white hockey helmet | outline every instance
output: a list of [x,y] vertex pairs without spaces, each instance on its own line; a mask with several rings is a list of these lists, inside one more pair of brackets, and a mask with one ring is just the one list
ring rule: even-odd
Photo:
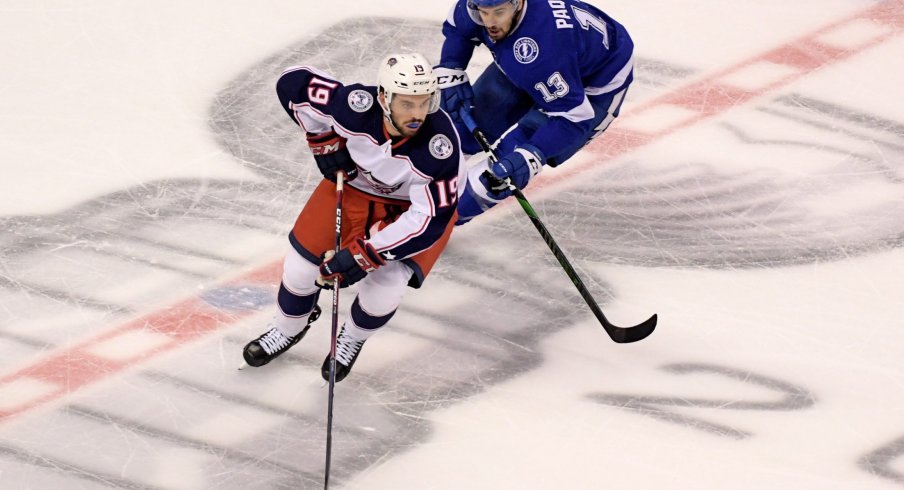
[[384,95],[385,105],[381,104],[385,113],[389,117],[392,98],[395,94],[405,95],[431,95],[429,113],[435,112],[439,109],[440,101],[440,94],[437,80],[431,65],[425,57],[417,52],[407,54],[393,54],[386,57],[381,63],[378,73],[377,82],[380,90]]

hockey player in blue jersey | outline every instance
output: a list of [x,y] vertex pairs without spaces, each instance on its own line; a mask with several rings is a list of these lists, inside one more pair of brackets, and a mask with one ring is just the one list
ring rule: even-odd
[[[479,153],[480,148],[461,119],[460,111],[467,110],[495,146],[499,161],[493,165],[483,162],[470,169],[467,184],[458,204],[459,224],[465,223],[511,194],[502,186],[493,187],[483,174],[488,170],[500,180],[508,180],[521,189],[547,165],[554,167],[563,163],[591,140],[604,131],[618,114],[627,89],[633,79],[633,42],[624,27],[595,7],[579,0],[457,0],[443,25],[444,42],[440,62],[435,69],[442,92],[442,108],[453,117],[462,139],[462,150],[469,154]],[[478,44],[485,44],[495,60],[472,86],[465,71]]]

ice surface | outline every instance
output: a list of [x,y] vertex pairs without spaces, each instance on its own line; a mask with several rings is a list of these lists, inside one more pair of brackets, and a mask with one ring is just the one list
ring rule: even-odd
[[[568,164],[543,173],[526,193],[613,323],[627,325],[660,314],[658,331],[638,344],[611,343],[520,209],[509,203],[458,231],[423,289],[410,291],[390,326],[368,342],[352,376],[336,387],[331,484],[347,489],[574,488],[888,489],[904,487],[904,107],[899,87],[904,86],[904,5],[898,0],[643,2],[594,2],[630,28],[637,46],[636,79],[618,122]],[[242,344],[261,333],[270,317],[288,228],[320,175],[273,95],[273,80],[286,65],[311,64],[349,81],[370,81],[382,53],[418,49],[435,61],[450,0],[343,2],[340,9],[282,0],[227,5],[210,0],[138,4],[101,0],[80,2],[7,0],[0,9],[2,175],[0,204],[0,489],[73,489],[322,488],[327,394],[318,371],[329,342],[328,314],[286,355],[265,368],[237,371]],[[470,70],[475,77],[490,58],[479,50]]]

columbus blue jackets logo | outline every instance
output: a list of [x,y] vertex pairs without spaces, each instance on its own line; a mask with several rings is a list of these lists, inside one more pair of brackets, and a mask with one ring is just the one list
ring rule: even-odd
[[536,60],[539,54],[539,47],[536,41],[528,37],[522,37],[515,42],[513,47],[514,55],[517,61],[523,64],[528,64]]
[[351,92],[348,97],[348,105],[355,111],[361,113],[365,112],[373,106],[373,97],[368,91],[358,89]]
[[374,191],[381,194],[391,194],[393,193],[402,187],[403,183],[393,184],[389,184],[381,181],[374,176],[371,171],[362,170],[361,173],[367,178],[367,182]]
[[428,143],[429,150],[432,156],[437,159],[445,159],[452,155],[454,148],[448,137],[442,134],[435,134]]

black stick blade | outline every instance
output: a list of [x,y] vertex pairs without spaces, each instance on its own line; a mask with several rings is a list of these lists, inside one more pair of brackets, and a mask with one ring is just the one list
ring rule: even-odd
[[[658,318],[656,314],[644,322],[633,327],[625,328],[616,326],[608,321],[600,308],[567,258],[520,189],[516,185],[509,184],[513,194],[540,234],[578,291],[613,341],[617,343],[629,343],[641,340],[649,336],[655,329]],[[495,162],[497,159],[483,131],[479,129],[469,111],[462,107],[459,114],[482,148],[489,156],[491,162]],[[485,174],[490,182],[499,181],[488,170]]]
[[625,328],[616,326],[610,323],[606,320],[603,325],[605,329],[614,342],[619,343],[630,343],[639,341],[647,337],[654,332],[659,317],[655,313],[647,320],[635,326]]

